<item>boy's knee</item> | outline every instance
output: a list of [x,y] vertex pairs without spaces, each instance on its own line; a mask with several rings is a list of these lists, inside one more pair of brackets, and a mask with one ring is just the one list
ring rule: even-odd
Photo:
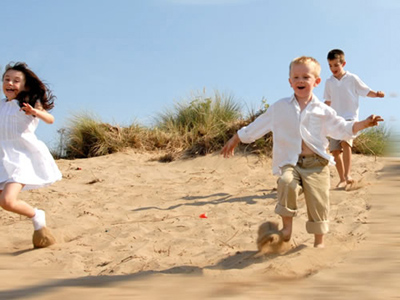
[[279,185],[284,186],[288,186],[292,184],[294,184],[296,185],[297,183],[292,172],[285,172],[279,177],[278,182],[278,187]]
[[284,177],[280,177],[278,181],[278,190],[285,191],[283,190],[290,191],[295,191],[297,190],[299,186],[297,182],[291,177],[287,176],[282,176]]
[[341,144],[342,149],[351,149],[352,146],[346,141],[342,141]]

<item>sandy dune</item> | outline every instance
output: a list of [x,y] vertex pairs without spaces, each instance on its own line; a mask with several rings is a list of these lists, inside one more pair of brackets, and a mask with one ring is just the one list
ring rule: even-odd
[[[177,161],[167,164],[154,161],[158,154],[129,152],[82,160],[57,160],[64,179],[49,188],[22,193],[20,197],[33,205],[46,210],[48,225],[59,242],[50,248],[33,250],[31,242],[32,226],[29,220],[4,211],[0,215],[2,245],[0,249],[0,299],[122,299],[323,299],[396,299],[400,297],[400,290],[397,286],[400,281],[400,209],[398,204],[400,163],[394,160],[356,155],[353,161],[353,174],[356,179],[362,179],[362,188],[353,191],[331,190],[331,231],[327,237],[327,249],[312,248],[313,237],[305,232],[306,213],[304,201],[300,201],[300,215],[295,219],[292,249],[282,255],[257,256],[257,230],[265,221],[280,221],[273,211],[276,199],[276,177],[271,176],[271,161],[250,155],[224,159],[216,155]],[[336,171],[332,168],[332,187],[337,182]]]

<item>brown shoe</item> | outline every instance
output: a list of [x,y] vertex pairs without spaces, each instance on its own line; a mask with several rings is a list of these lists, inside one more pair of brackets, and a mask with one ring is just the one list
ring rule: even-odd
[[34,248],[43,248],[47,247],[56,243],[56,241],[50,230],[46,227],[42,227],[41,229],[35,231],[34,230],[32,242],[33,241]]

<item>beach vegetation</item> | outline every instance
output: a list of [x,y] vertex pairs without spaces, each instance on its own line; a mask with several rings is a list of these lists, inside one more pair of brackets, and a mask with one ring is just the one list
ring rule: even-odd
[[390,133],[385,126],[378,126],[376,127],[369,128],[361,132],[361,133],[354,141],[352,151],[357,154],[380,156],[386,155],[389,147],[390,139]]
[[[181,158],[208,154],[220,151],[229,138],[240,128],[249,124],[268,109],[269,105],[267,100],[263,98],[259,109],[252,109],[245,114],[239,101],[231,95],[221,93],[217,90],[209,96],[204,90],[200,93],[193,93],[186,99],[176,102],[172,109],[168,109],[156,115],[153,126],[144,126],[136,122],[128,126],[113,125],[102,121],[97,117],[89,113],[81,113],[73,116],[66,127],[59,130],[60,142],[53,154],[56,158],[65,158],[69,159],[95,157],[109,154],[129,149],[136,149],[140,151],[152,151],[160,153],[157,159],[163,162],[169,162]],[[379,156],[384,155],[388,146],[389,132],[383,126],[366,129],[354,140],[353,153]],[[237,150],[249,154],[271,156],[272,150],[272,134],[270,133],[248,145],[240,145]]]

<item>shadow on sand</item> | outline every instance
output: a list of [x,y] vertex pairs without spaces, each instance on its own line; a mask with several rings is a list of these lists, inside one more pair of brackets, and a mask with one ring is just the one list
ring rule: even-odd
[[[91,287],[95,288],[111,286],[118,283],[139,280],[158,274],[175,274],[197,276],[202,276],[204,269],[217,270],[244,269],[254,264],[263,263],[270,261],[277,257],[291,254],[299,251],[306,247],[305,245],[299,245],[282,255],[274,254],[270,254],[257,257],[258,251],[249,251],[237,252],[233,255],[225,258],[221,260],[214,265],[204,267],[190,266],[185,265],[157,271],[151,270],[139,272],[127,275],[113,275],[91,276],[63,279],[50,280],[46,282],[32,286],[24,287],[20,287],[17,289],[12,289],[0,291],[0,299],[26,299],[60,289],[71,287]],[[16,255],[20,254],[24,251],[19,251],[10,255]]]
[[[257,203],[256,200],[276,199],[276,192],[273,188],[268,194],[264,189],[263,195],[254,195],[242,197],[232,197],[232,195],[224,193],[220,193],[202,196],[191,196],[181,198],[188,201],[188,202],[171,206],[166,208],[162,208],[153,206],[137,208],[132,210],[136,212],[138,211],[142,211],[154,209],[159,210],[170,210],[175,209],[182,206],[194,206],[213,205],[217,205],[223,203],[229,203],[242,202],[249,205]],[[213,200],[206,200],[208,199],[212,199],[214,198],[218,198]],[[203,201],[197,201],[201,199],[206,199]]]

